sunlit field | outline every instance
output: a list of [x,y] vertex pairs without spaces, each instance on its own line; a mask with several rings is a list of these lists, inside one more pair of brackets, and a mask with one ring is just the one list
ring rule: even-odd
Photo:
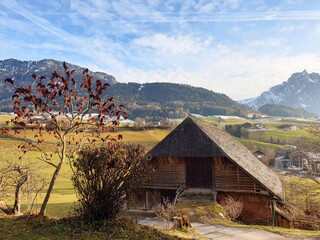
[[[0,138],[0,166],[5,164],[5,160],[20,162],[23,164],[28,164],[33,163],[32,167],[39,173],[46,178],[47,183],[50,181],[54,168],[38,160],[40,153],[27,145],[28,151],[24,156],[21,150],[19,150],[17,146],[24,143],[23,139],[27,139],[38,140],[35,136],[37,132],[36,130],[27,129],[26,131],[21,131],[21,134],[17,135],[11,133]],[[63,166],[55,184],[54,189],[50,198],[47,210],[48,215],[56,217],[63,217],[73,212],[74,205],[77,200],[76,195],[71,180],[71,170],[67,161]],[[297,131],[266,131],[250,132],[249,137],[252,139],[235,138],[251,150],[276,149],[285,148],[284,143],[289,143],[298,139],[312,139],[306,130],[306,124],[300,124]],[[165,137],[171,131],[156,128],[140,131],[132,131],[133,128],[121,127],[114,132],[108,132],[102,133],[102,137],[106,137],[109,134],[115,137],[119,134],[123,135],[123,142],[138,144],[142,144],[148,151]],[[54,136],[46,133],[42,137],[45,141],[42,148],[48,153],[55,153],[57,140]],[[44,197],[46,188],[35,199],[32,211],[38,211]],[[28,198],[24,195],[22,203],[22,212],[30,208],[33,196]],[[244,122],[244,120],[235,118],[231,118],[224,120],[223,124],[239,124]],[[5,126],[5,121],[11,120],[12,116],[6,115],[0,115],[0,126]],[[214,117],[201,117],[202,120],[209,123],[217,123],[218,118]],[[278,127],[278,122],[273,123],[271,122],[266,124],[269,129]],[[77,142],[82,136],[74,134],[71,138],[74,137]],[[92,132],[85,136],[93,139]],[[93,146],[93,144],[88,142],[84,145]],[[101,143],[95,145],[101,147]],[[11,205],[13,200],[9,199]],[[18,159],[23,156],[22,160]],[[269,140],[272,139],[273,144]],[[75,146],[71,144],[71,148]]]

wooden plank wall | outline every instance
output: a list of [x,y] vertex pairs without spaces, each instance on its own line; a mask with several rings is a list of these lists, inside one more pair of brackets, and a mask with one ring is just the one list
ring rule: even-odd
[[141,189],[133,192],[127,199],[127,208],[130,209],[148,210],[156,208],[157,204],[161,203],[161,195],[160,191],[152,189]]
[[268,193],[263,186],[257,182],[249,175],[231,161],[225,157],[214,157],[213,172],[213,180],[216,191],[233,192],[252,192],[257,193],[264,194],[268,195]]
[[[214,187],[213,187],[216,191],[229,192],[238,192],[257,193],[265,195],[269,195],[268,191],[259,183],[255,181],[252,177],[226,157],[214,157],[213,160],[213,179],[212,179]],[[155,172],[148,183],[143,186],[156,189],[178,189],[182,185],[186,185],[186,166],[184,158],[171,157],[165,158],[154,158],[153,163],[155,168]]]
[[146,196],[146,190],[142,189],[138,189],[133,192],[133,193],[128,196],[127,197],[127,208],[130,209],[137,209],[144,210],[146,207],[145,194]]
[[168,158],[157,158],[153,160],[153,163],[155,167],[155,173],[151,178],[149,182],[145,185],[150,186],[157,187],[166,189],[179,188],[180,185],[184,185],[186,182],[186,172],[185,168],[186,168],[185,162],[183,158],[177,158],[172,157]]

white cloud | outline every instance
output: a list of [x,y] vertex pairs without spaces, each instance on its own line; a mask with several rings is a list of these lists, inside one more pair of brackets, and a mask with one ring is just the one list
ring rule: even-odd
[[275,47],[280,46],[282,41],[281,39],[277,39],[273,38],[270,37],[270,38],[263,40],[256,40],[250,41],[247,43],[249,46],[256,47],[267,47],[265,46]]
[[213,11],[218,5],[218,3],[216,2],[211,2],[209,3],[208,3],[204,5],[199,7],[198,12],[201,13],[208,13]]
[[111,7],[108,1],[99,0],[87,1],[77,0],[73,0],[71,1],[70,2],[70,8],[71,10],[76,12],[77,14],[86,18],[86,20],[92,20],[92,19],[101,21],[102,20],[108,20],[112,19],[113,15],[111,12]]
[[224,6],[230,7],[231,9],[235,9],[239,8],[241,4],[243,1],[244,0],[224,0],[223,2]]
[[296,26],[292,25],[282,25],[276,29],[278,30],[276,31],[283,33],[292,33],[296,28]]
[[112,1],[113,10],[118,14],[123,17],[128,18],[134,18],[138,17],[143,20],[148,20],[149,16],[151,16],[156,19],[160,16],[153,10],[153,6],[149,7],[148,5],[143,2],[139,1],[123,0]]
[[212,42],[212,38],[208,38],[204,39],[196,38],[189,36],[180,35],[172,36],[168,36],[164,34],[159,33],[146,37],[142,37],[134,40],[133,43],[138,46],[143,47],[152,48],[157,51],[166,53],[179,54],[195,54],[200,52],[206,49]]
[[240,31],[241,29],[238,27],[232,27],[230,31],[236,33]]
[[319,36],[320,34],[320,23],[318,23],[316,27],[316,32]]

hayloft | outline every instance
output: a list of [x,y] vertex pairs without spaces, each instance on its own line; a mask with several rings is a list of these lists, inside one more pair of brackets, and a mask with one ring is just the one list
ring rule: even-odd
[[[283,204],[284,198],[284,192],[281,181],[276,174],[257,159],[249,150],[222,129],[212,125],[200,122],[192,118],[188,117],[157,145],[148,153],[152,156],[152,162],[156,170],[154,176],[143,186],[130,197],[129,208],[140,209],[145,210],[152,209],[166,197],[172,199],[187,199],[192,196],[196,191],[199,200],[222,201],[225,197],[230,196],[243,202],[244,208],[242,215],[244,222],[265,224],[267,220],[267,204],[272,200],[276,200],[279,208]],[[277,226],[286,226],[290,223],[282,215],[277,214]]]

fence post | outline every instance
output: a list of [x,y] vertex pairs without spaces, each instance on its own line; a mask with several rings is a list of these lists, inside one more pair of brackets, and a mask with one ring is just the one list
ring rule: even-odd
[[275,226],[275,212],[276,204],[276,200],[273,200],[273,229]]
[[267,226],[269,226],[269,200],[267,200]]

